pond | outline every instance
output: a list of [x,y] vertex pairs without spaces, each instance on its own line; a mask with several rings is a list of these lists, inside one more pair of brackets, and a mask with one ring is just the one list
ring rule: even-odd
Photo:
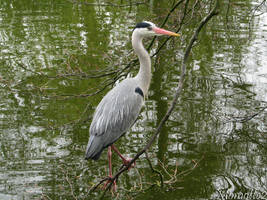
[[[179,30],[181,37],[171,39],[165,44],[166,37],[156,38],[150,50],[151,55],[156,53],[152,58],[153,77],[148,96],[138,119],[129,132],[115,144],[125,156],[132,157],[145,146],[170,106],[181,75],[181,64],[185,50],[195,29],[214,5],[214,1],[182,1],[174,10],[170,11],[179,1],[167,1],[151,0],[147,1],[61,0],[2,0],[0,10],[0,199],[97,199],[102,193],[100,187],[89,194],[90,189],[108,174],[107,149],[98,161],[84,160],[85,151],[89,136],[89,128],[95,108],[104,95],[118,82],[137,73],[138,63],[133,62],[136,58],[131,45],[131,33],[136,23],[145,20],[151,21],[160,26],[169,15],[164,28],[173,31]],[[267,1],[248,0],[220,1],[219,14],[211,19],[201,31],[189,57],[184,85],[176,106],[170,117],[161,130],[159,136],[147,153],[152,166],[162,174],[164,183],[161,189],[159,175],[152,171],[146,158],[143,154],[136,162],[136,166],[119,177],[116,193],[107,192],[104,199],[234,199],[235,195],[250,195],[257,199],[267,199],[266,184],[267,81]],[[120,159],[113,153],[113,173],[117,172],[121,165]],[[144,43],[147,48],[152,39],[145,39]]]

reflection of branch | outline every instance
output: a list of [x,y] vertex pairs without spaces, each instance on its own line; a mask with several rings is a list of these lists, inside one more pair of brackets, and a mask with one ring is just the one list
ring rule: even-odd
[[[166,23],[168,20],[170,16],[174,11],[184,0],[179,0],[181,1],[177,2],[169,12],[165,18],[163,22],[160,27],[162,28]],[[153,58],[166,43],[171,37],[172,36],[168,37],[158,49],[157,52],[152,55]],[[155,41],[156,37],[156,35],[152,40],[147,49],[149,50],[152,46]],[[177,32],[180,30],[178,29],[176,32]],[[183,22],[179,23],[182,24],[182,23]]]
[[[166,166],[159,160],[159,164],[161,167],[164,173],[166,173],[168,176],[167,180],[163,181],[162,185],[163,184],[168,186],[164,188],[166,189],[167,188],[169,189],[173,187],[171,186],[179,181],[180,181],[181,177],[183,177],[187,176],[191,173],[198,167],[200,162],[203,160],[204,156],[203,155],[200,159],[196,160],[192,160],[192,165],[189,169],[182,171],[179,174],[178,171],[178,164],[176,161],[176,165],[174,170],[168,171]],[[128,193],[126,194],[133,193],[140,194],[140,192],[145,192],[149,190],[153,187],[157,186],[162,188],[161,184],[158,181],[154,182],[142,182],[142,175],[140,174],[138,169],[136,169],[140,179],[140,181],[139,185],[135,185],[129,189],[121,188],[121,190],[123,190]],[[177,187],[177,185],[175,185],[175,189],[183,189],[183,187]],[[142,186],[145,185],[146,187]]]
[[164,171],[170,178],[169,180],[163,182],[166,184],[170,184],[178,182],[177,181],[177,177],[186,176],[193,172],[195,168],[199,165],[199,163],[203,160],[204,156],[202,156],[199,160],[195,161],[196,160],[192,160],[193,166],[190,168],[186,170],[179,173],[177,173],[178,171],[178,163],[176,163],[176,167],[173,174],[170,174],[167,170],[163,163],[161,162],[160,161],[161,166]]
[[162,175],[158,170],[154,169],[152,164],[148,156],[148,154],[146,150],[145,152],[146,158],[152,171],[152,172],[157,173],[160,177],[160,182],[161,180],[160,184],[161,182],[161,187],[163,187],[163,176]]
[[183,86],[186,72],[186,67],[189,56],[190,53],[194,43],[196,41],[199,34],[204,25],[214,16],[218,14],[217,10],[218,4],[218,0],[216,0],[215,6],[214,7],[210,13],[203,19],[202,20],[199,25],[194,32],[193,36],[192,36],[184,54],[183,60],[182,63],[182,70],[179,82],[177,86],[176,91],[170,106],[167,112],[160,122],[155,132],[150,139],[145,147],[135,155],[135,156],[127,166],[123,166],[114,176],[110,178],[110,182],[101,196],[102,197],[105,195],[106,191],[110,189],[114,181],[118,179],[121,174],[125,171],[129,169],[132,164],[143,154],[150,148],[158,136],[163,126],[170,116],[174,109],[176,104],[177,104],[178,97],[180,96]]
[[267,106],[265,107],[264,107],[261,109],[256,113],[252,115],[243,117],[243,119],[240,119],[240,122],[244,122],[243,123],[248,121],[252,119],[258,115],[262,112],[267,108]]
[[[108,87],[115,84],[116,81],[123,77],[127,76],[131,68],[132,67],[136,65],[138,60],[134,59],[135,60],[131,60],[128,64],[126,64],[124,68],[116,69],[109,69],[110,67],[104,69],[96,72],[90,71],[90,73],[83,72],[80,70],[77,72],[58,73],[54,76],[48,75],[42,72],[37,72],[28,68],[22,64],[17,62],[17,66],[23,69],[28,72],[30,72],[38,76],[40,76],[49,79],[56,79],[63,78],[69,80],[77,80],[95,78],[102,78],[113,75],[109,78],[102,83],[100,88],[98,84],[98,88],[91,88],[90,90],[95,92],[89,92],[82,94],[63,94],[43,95],[47,97],[48,98],[57,98],[65,100],[71,98],[77,98],[93,96],[98,94],[105,90]],[[27,90],[36,90],[40,92],[41,92],[48,89],[47,88],[39,87],[35,87],[31,89],[27,87]],[[0,77],[0,82],[2,82],[2,80]]]
[[[263,0],[260,4],[256,6],[252,12],[252,14],[249,20],[249,34],[250,32],[249,37],[251,37],[252,23],[251,23],[254,16],[255,18],[255,13],[262,5],[266,4],[266,0]],[[262,14],[265,13],[264,11]]]
[[68,0],[69,2],[74,3],[87,5],[92,6],[102,6],[107,7],[105,6],[118,7],[128,7],[135,6],[144,5],[142,4],[146,5],[146,2],[138,2],[127,4],[123,5],[125,4],[118,5],[120,4],[115,4],[110,2],[102,3],[95,3],[83,2],[79,2],[74,0],[72,1],[73,0]]
[[229,29],[229,24],[228,26],[229,19],[228,19],[230,8],[230,0],[228,0],[227,4],[227,8],[225,16],[226,24],[225,22],[227,30]]
[[69,179],[68,175],[68,171],[66,171],[62,168],[60,167],[62,171],[65,175],[65,179],[69,185],[70,187],[72,197],[76,200],[77,200],[77,198],[74,194],[74,192],[72,184]]
[[230,120],[225,123],[234,122],[239,122],[244,123],[256,117],[257,116],[266,109],[267,109],[267,106],[266,106],[264,107],[263,107],[257,112],[251,115],[249,115],[242,117],[231,117],[235,119],[231,120]]
[[[185,19],[187,7],[189,2],[189,0],[186,0],[183,14],[181,21],[180,21],[178,29],[177,28],[176,33],[179,32],[182,27],[184,19]],[[171,10],[168,14],[161,26],[161,27],[164,26],[170,15],[184,0],[180,0]],[[161,46],[157,48],[157,51],[151,56],[153,57],[158,54],[163,47],[168,41],[169,39],[170,41],[171,36],[170,36],[160,45]],[[154,41],[155,37],[154,37],[150,45],[149,44],[149,48],[151,47]]]
[[44,200],[48,200],[46,199],[51,200],[53,199],[48,196],[44,194],[42,194],[41,199]]
[[[79,73],[59,73],[54,76],[47,75],[42,72],[37,72],[28,68],[22,64],[21,63],[17,63],[18,67],[19,67],[27,71],[39,76],[43,76],[50,79],[63,78],[69,79],[72,80],[72,79],[68,77],[76,77],[80,78],[78,80],[84,79],[95,78],[100,78],[112,75],[117,73],[121,70],[120,69],[107,71],[103,70],[97,72],[99,73],[93,75],[83,72],[80,71]],[[100,72],[104,72],[105,73],[100,73]]]
[[181,175],[185,176],[189,174],[198,166],[199,162],[201,162],[203,160],[204,156],[203,155],[200,159],[200,160],[197,161],[193,160],[192,161],[194,164],[190,169],[183,171],[182,172],[177,175],[179,176],[183,176]]
[[266,3],[266,0],[263,0],[260,4],[256,6],[254,10],[252,12],[252,17],[255,16],[255,12],[263,5]]

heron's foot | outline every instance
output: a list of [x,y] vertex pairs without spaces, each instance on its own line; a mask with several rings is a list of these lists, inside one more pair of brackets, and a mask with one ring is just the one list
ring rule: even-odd
[[112,186],[112,191],[115,192],[116,192],[117,189],[116,180],[112,181],[111,179],[113,178],[110,174],[109,177],[110,179],[107,180],[102,188],[102,190],[105,190],[111,182],[113,182],[111,188]]
[[[124,166],[128,166],[132,160],[131,158],[124,158],[123,160],[123,164]],[[134,161],[128,169],[129,170],[133,167],[135,167],[136,166],[136,162]]]

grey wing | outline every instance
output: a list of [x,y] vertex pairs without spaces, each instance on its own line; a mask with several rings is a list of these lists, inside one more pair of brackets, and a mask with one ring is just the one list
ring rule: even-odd
[[90,127],[90,138],[87,147],[86,154],[86,158],[91,158],[97,160],[100,156],[103,149],[110,145],[120,138],[133,124],[136,120],[139,114],[143,104],[144,100],[142,96],[135,91],[136,87],[132,86],[133,84],[129,82],[122,83],[122,82],[105,96],[97,107],[94,116],[93,120]]

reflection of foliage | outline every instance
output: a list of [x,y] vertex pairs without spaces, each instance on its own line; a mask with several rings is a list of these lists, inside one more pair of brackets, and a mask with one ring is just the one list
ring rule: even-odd
[[[225,27],[227,31],[215,30],[218,26],[207,26],[198,38],[198,43],[193,50],[189,58],[196,62],[200,70],[192,70],[191,62],[187,69],[188,82],[186,80],[181,102],[186,105],[173,114],[169,121],[176,134],[182,137],[169,138],[165,143],[171,142],[172,147],[178,142],[190,148],[196,148],[197,158],[201,157],[204,149],[222,145],[222,149],[217,150],[216,158],[222,153],[223,157],[216,170],[223,170],[222,173],[228,185],[244,185],[242,190],[247,190],[245,180],[239,177],[230,171],[225,170],[227,163],[241,172],[247,172],[252,177],[246,178],[259,184],[264,188],[264,167],[259,164],[265,162],[266,148],[266,107],[266,102],[259,102],[252,98],[256,94],[250,90],[251,84],[247,84],[242,78],[242,71],[243,65],[232,66],[236,55],[240,55],[250,38],[239,30],[243,25],[248,26],[247,19],[250,19],[251,35],[253,30],[252,18],[259,16],[266,5],[266,0],[253,5],[248,1],[229,1],[221,2],[220,12],[224,10],[223,3],[227,5],[227,11],[215,18],[209,23],[218,24],[224,24],[219,28]],[[23,112],[22,116],[38,124],[42,119],[41,128],[48,128],[40,134],[45,134],[44,140],[51,141],[47,139],[61,133],[62,127],[73,127],[73,124],[78,126],[86,124],[92,113],[93,101],[97,102],[98,96],[114,85],[119,80],[138,68],[138,63],[132,52],[122,55],[119,62],[114,62],[119,58],[114,54],[108,55],[104,52],[99,59],[105,59],[106,68],[98,68],[96,63],[83,63],[78,54],[67,52],[68,58],[58,65],[54,63],[38,68],[35,62],[25,63],[18,59],[13,60],[12,53],[6,61],[1,61],[1,65],[6,66],[1,68],[0,84],[1,90],[5,91],[2,98],[7,98],[18,94],[25,98],[30,108],[26,114],[17,104],[15,112]],[[159,13],[159,19],[154,16],[152,21],[162,22],[161,26],[168,26],[175,27],[176,32],[182,33],[180,50],[175,61],[179,60],[185,47],[189,42],[192,30],[211,9],[214,1],[210,0],[200,1],[178,0],[169,2],[167,12]],[[163,184],[163,190],[177,189],[177,183],[188,174],[180,174],[187,172],[178,168],[174,165],[163,163],[156,167],[152,165],[156,159],[150,157],[152,164],[145,169],[139,168],[135,169],[138,176],[129,188],[125,187],[125,183],[121,183],[120,195],[128,195],[129,199],[133,198],[139,191],[144,192],[157,188],[161,190]],[[67,166],[63,164],[59,168],[57,176],[64,176],[56,182],[63,188],[59,193],[75,199],[84,199],[96,180],[104,175],[100,173],[95,176],[84,175],[86,170],[91,171],[84,166]],[[163,55],[167,45],[178,46],[176,42],[168,39],[154,40],[146,46],[152,51],[152,57],[163,60]],[[74,101],[76,105],[76,100],[84,101],[84,108],[79,107],[78,112],[70,112],[72,117],[68,118],[64,114],[65,110],[61,108],[52,110],[60,105],[68,111],[68,102]],[[128,10],[128,1],[118,1],[116,5],[108,3],[100,5],[91,4],[87,6],[126,7]],[[4,125],[9,125],[13,128],[19,124],[9,115]],[[75,132],[72,137],[75,144],[83,145],[83,142]],[[229,68],[216,70],[215,64],[224,65],[228,62],[232,64]],[[151,169],[154,173],[153,180],[146,180],[145,174]],[[165,96],[172,97],[174,88],[168,88],[168,94],[163,93],[159,98]],[[200,164],[205,166],[212,165],[205,156]],[[220,174],[217,172],[206,172],[205,178]],[[50,191],[43,191],[49,195],[44,195],[43,199],[52,199]],[[182,123],[189,131],[189,135],[179,128]],[[57,129],[61,131],[51,136],[46,132]],[[186,166],[191,166],[193,160],[185,155],[180,156],[190,161]],[[59,101],[47,111],[40,107],[50,106],[55,101]],[[60,121],[54,121],[53,115],[58,111]],[[226,133],[220,134],[227,125],[232,129]],[[86,81],[86,87],[78,88],[81,81]],[[22,73],[21,79],[13,75],[18,71]],[[215,94],[218,89],[224,90],[226,94]],[[174,75],[181,79],[180,71],[176,70]],[[192,169],[189,173],[197,170],[193,162]],[[197,134],[208,134],[212,139]],[[93,79],[97,84],[87,85]],[[33,118],[32,111],[40,118]],[[76,5],[83,2],[70,1]],[[246,8],[241,12],[237,12],[242,7]],[[191,113],[192,118],[183,113]],[[225,58],[215,57],[223,54]],[[83,153],[82,147],[78,161]],[[174,151],[165,149],[164,153]],[[147,3],[141,4],[129,2],[141,6]],[[204,137],[206,141],[201,141],[200,137]],[[249,159],[240,159],[240,155]],[[79,193],[82,184],[83,193]],[[175,52],[167,58],[175,56]],[[225,110],[233,106],[233,110]],[[242,95],[235,98],[237,93]],[[200,94],[200,101],[196,96]],[[92,195],[99,195],[98,191]],[[73,153],[78,150],[71,149]],[[31,100],[38,103],[32,104]],[[7,74],[2,70],[8,70]],[[27,146],[31,150],[31,144]],[[172,155],[166,157],[172,159]],[[126,177],[120,177],[124,181]],[[225,40],[223,43],[218,40]],[[206,42],[202,46],[201,42]],[[222,88],[217,86],[222,84]],[[208,91],[210,95],[205,95]],[[167,106],[169,101],[165,101]],[[157,118],[162,119],[162,115]],[[136,177],[131,177],[131,181]],[[85,140],[87,140],[87,131]],[[191,143],[199,144],[198,146]]]

